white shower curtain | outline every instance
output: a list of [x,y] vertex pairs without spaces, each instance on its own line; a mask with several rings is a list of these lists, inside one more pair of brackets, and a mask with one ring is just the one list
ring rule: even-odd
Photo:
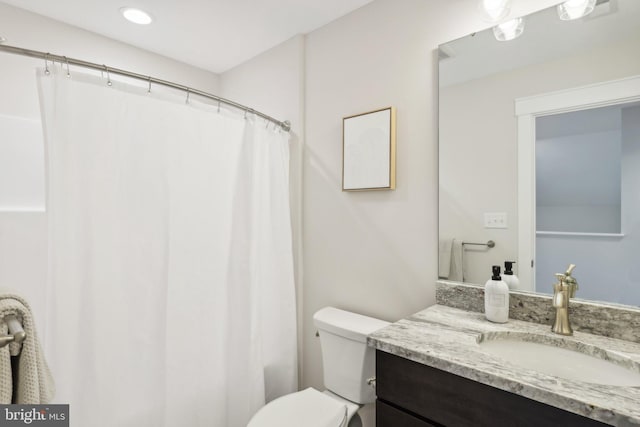
[[196,103],[185,104],[183,97],[148,95],[145,90],[114,81],[111,88],[101,78],[74,73],[70,80],[61,73],[38,74],[46,142],[49,231],[49,266],[45,350],[57,384],[56,403],[70,403],[72,427],[245,426],[251,416],[265,401],[297,389],[296,324],[288,185],[288,136],[254,117]]

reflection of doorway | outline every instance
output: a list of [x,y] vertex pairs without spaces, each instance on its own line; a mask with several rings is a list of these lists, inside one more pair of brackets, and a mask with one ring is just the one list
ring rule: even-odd
[[[621,172],[623,108],[627,114],[633,104],[624,104],[537,117],[536,121],[535,164],[536,209],[535,216],[537,243],[542,235],[608,235],[621,233]],[[541,259],[538,255],[536,269],[539,273]]]
[[[640,101],[640,75],[629,78],[524,98],[515,100],[515,108],[518,122],[518,257],[520,262],[519,275],[523,288],[533,291],[537,290],[535,285],[536,259],[536,173],[535,151],[536,133],[536,119],[542,117]],[[545,286],[540,287],[540,292],[550,292],[554,277],[541,277]],[[554,270],[561,271],[572,259],[554,259]],[[524,268],[528,264],[530,268]]]
[[579,296],[586,299],[640,304],[640,293],[628,290],[637,287],[627,272],[637,261],[636,248],[640,246],[639,227],[628,219],[637,217],[640,207],[637,196],[640,186],[640,170],[636,153],[640,153],[640,103],[636,102],[540,117],[536,121],[536,207],[535,274],[537,290],[550,292],[555,273],[562,272],[569,262],[579,266],[581,286]]

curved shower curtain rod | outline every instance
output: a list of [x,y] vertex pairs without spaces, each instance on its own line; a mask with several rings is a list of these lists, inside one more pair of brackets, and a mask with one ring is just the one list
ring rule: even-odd
[[288,133],[292,127],[290,121],[280,121],[268,115],[235,102],[206,92],[168,81],[163,80],[116,68],[58,55],[6,45],[0,44],[0,51],[15,54],[31,57],[45,59],[45,67],[47,62],[58,62],[61,64],[72,65],[120,75],[144,81],[150,84],[156,84],[180,90],[187,92],[187,95],[193,94],[216,101],[236,108],[263,118],[274,123]]

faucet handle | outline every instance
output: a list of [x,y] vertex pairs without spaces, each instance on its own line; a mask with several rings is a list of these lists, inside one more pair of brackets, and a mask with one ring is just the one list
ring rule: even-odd
[[571,276],[572,273],[576,266],[575,264],[570,264],[565,273],[563,274],[568,277]]
[[564,275],[564,281],[569,288],[569,297],[572,298],[575,296],[576,291],[578,288],[578,283],[576,279],[571,275],[576,266],[574,264],[570,264],[567,270]]
[[577,286],[577,281],[573,276],[572,278],[572,273],[576,266],[574,264],[570,264],[566,272],[565,273],[565,281],[569,284],[573,284]]
[[574,264],[570,264],[567,270],[563,273],[556,273],[555,275],[558,281],[558,282],[555,286],[559,287],[566,286],[570,287],[573,295],[578,287],[577,280],[571,275],[576,266]]

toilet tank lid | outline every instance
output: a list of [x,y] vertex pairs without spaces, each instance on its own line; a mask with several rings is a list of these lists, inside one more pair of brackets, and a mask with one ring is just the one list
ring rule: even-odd
[[368,335],[390,324],[389,322],[350,312],[331,307],[325,307],[315,313],[313,317],[315,326],[319,329],[360,342],[365,342]]

